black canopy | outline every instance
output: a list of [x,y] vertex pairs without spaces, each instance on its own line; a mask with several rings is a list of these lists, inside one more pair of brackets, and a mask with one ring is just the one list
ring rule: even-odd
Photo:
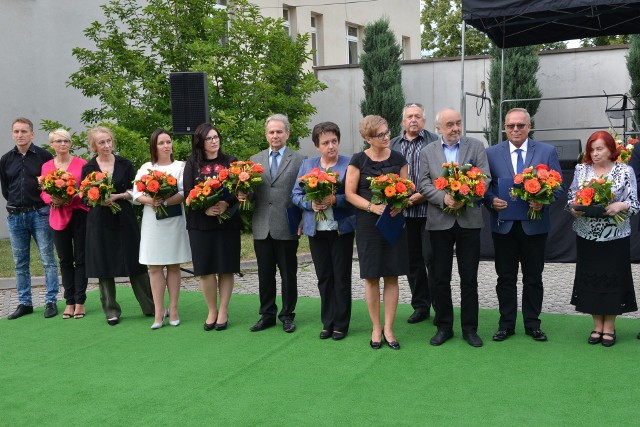
[[608,35],[616,35],[640,33],[640,0],[621,1],[617,0],[462,0],[462,18],[469,24],[488,35],[499,47],[504,48]]

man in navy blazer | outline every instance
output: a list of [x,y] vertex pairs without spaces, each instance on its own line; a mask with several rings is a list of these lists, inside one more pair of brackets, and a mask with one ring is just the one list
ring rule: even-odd
[[[508,207],[508,201],[498,197],[499,192],[498,183],[499,178],[507,178],[512,180],[515,174],[521,172],[520,168],[534,167],[539,164],[545,164],[551,169],[561,172],[561,168],[555,148],[550,145],[527,138],[531,127],[529,113],[524,108],[513,108],[505,116],[505,129],[509,139],[487,149],[492,180],[485,197],[485,205],[489,210],[495,253],[495,268],[498,276],[496,290],[499,303],[500,318],[498,331],[493,336],[493,341],[503,341],[515,333],[515,326],[517,314],[517,289],[518,269],[521,264],[523,276],[522,309],[524,321],[525,333],[537,341],[547,341],[547,336],[541,329],[539,316],[542,308],[543,296],[542,274],[544,267],[545,246],[550,226],[549,207],[537,202],[530,201],[528,206],[538,211],[542,210],[542,218],[538,220],[531,220],[527,218],[520,220],[501,220],[498,213]],[[564,190],[562,189],[555,192],[556,200]]]

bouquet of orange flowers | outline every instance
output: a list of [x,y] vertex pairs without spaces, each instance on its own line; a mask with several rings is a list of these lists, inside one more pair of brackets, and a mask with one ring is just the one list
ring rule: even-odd
[[[593,178],[587,182],[585,181],[581,183],[580,188],[576,193],[574,200],[572,202],[574,210],[585,211],[585,215],[589,217],[608,217],[618,226],[624,222],[628,216],[628,212],[621,212],[612,216],[608,216],[604,214],[604,208],[612,202],[615,196],[612,191],[613,183],[602,176],[598,178]],[[597,213],[592,213],[587,209],[582,207],[597,206],[603,208],[597,210]]]
[[[223,184],[233,195],[237,197],[238,193],[243,193],[247,194],[253,190],[262,183],[262,174],[264,170],[261,164],[250,161],[239,161],[231,163],[229,168],[220,171],[218,177]],[[240,202],[242,210],[249,210],[252,206],[249,200]]]
[[[304,199],[306,201],[311,201],[320,202],[328,196],[335,194],[336,189],[341,183],[338,179],[337,180],[339,173],[330,171],[330,169],[323,171],[318,168],[313,168],[310,172],[299,178],[299,184],[305,191],[306,195]],[[315,217],[316,221],[327,220],[327,216],[324,210],[315,213]]]
[[43,191],[51,196],[55,196],[63,199],[65,203],[69,202],[71,198],[75,195],[77,191],[75,187],[76,183],[75,177],[70,173],[59,169],[55,169],[48,172],[46,175],[37,177]]
[[402,209],[408,206],[408,199],[411,193],[415,191],[415,184],[408,179],[404,179],[393,173],[389,173],[374,177],[370,177],[366,178],[370,181],[370,188],[372,192],[371,204],[383,204]]
[[[177,179],[171,175],[161,171],[148,169],[148,174],[142,175],[140,179],[133,181],[138,191],[143,192],[154,200],[157,198],[166,198],[173,195],[177,192]],[[167,217],[167,212],[164,206],[161,205],[154,208],[160,217]]]
[[[100,205],[109,199],[110,195],[116,190],[108,173],[94,171],[85,177],[81,182],[78,194],[88,206],[95,207]],[[114,214],[118,212],[122,209],[116,202],[109,205],[111,210]]]
[[[549,169],[547,165],[543,164],[538,164],[535,168],[531,167],[525,168],[522,173],[514,175],[514,186],[511,190],[511,196],[514,200],[518,197],[525,201],[533,201],[544,204],[550,204],[555,200],[554,191],[561,187],[562,179],[562,175],[557,171]],[[529,208],[528,215],[530,219],[538,220],[542,218],[542,212]]]
[[[469,164],[460,165],[455,162],[441,164],[443,168],[441,176],[434,181],[434,185],[437,190],[443,190],[453,198],[457,202],[464,202],[464,206],[468,206],[472,207],[474,203],[482,199],[486,191],[486,186],[484,180],[488,177],[479,168]],[[445,207],[444,212],[458,216],[462,213],[463,209],[453,209]]]
[[[205,210],[217,203],[223,198],[223,187],[220,179],[213,178],[209,178],[204,181],[197,184],[190,191],[185,201],[186,209]],[[226,212],[218,216],[219,223],[221,223],[229,217]]]

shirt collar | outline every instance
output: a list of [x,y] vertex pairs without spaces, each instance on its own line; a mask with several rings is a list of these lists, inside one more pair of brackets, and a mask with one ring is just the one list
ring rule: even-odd
[[[528,137],[519,148],[524,152],[526,153],[528,148]],[[519,147],[515,147],[509,140],[509,149],[510,153],[514,153],[514,151]]]
[[452,149],[459,147],[460,143],[460,140],[459,140],[454,144],[450,146],[444,141],[442,137],[441,136],[440,140],[443,147],[443,148],[447,148]]
[[[281,155],[279,156],[284,156],[285,151],[286,149],[286,145],[285,145],[280,149],[276,151]],[[269,149],[269,156],[271,156],[271,153],[274,152],[270,147]]]

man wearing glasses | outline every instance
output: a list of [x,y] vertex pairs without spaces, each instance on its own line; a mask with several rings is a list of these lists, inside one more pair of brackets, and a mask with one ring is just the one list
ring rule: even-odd
[[40,197],[41,192],[37,178],[41,173],[42,165],[53,158],[49,152],[33,144],[34,135],[32,122],[25,118],[17,118],[12,124],[12,137],[16,146],[0,158],[0,182],[3,197],[7,200],[8,217],[7,222],[14,261],[19,304],[15,312],[8,316],[9,321],[33,313],[33,306],[31,288],[31,276],[29,267],[31,238],[36,242],[44,269],[46,289],[44,318],[56,317],[58,311],[56,304],[59,285],[57,266],[55,258],[53,241],[49,225],[49,208]]
[[442,139],[428,145],[420,154],[421,178],[419,188],[420,193],[425,196],[428,202],[426,227],[429,231],[432,250],[432,271],[430,277],[437,332],[430,340],[430,345],[439,346],[452,337],[454,317],[451,290],[451,273],[453,265],[454,249],[460,278],[461,298],[461,326],[463,339],[472,347],[480,347],[484,344],[477,333],[479,308],[478,297],[478,269],[480,257],[480,232],[483,225],[481,205],[466,206],[463,202],[457,202],[450,194],[436,188],[434,182],[442,175],[442,163],[473,164],[489,177],[489,168],[484,145],[481,141],[461,135],[462,123],[460,114],[455,110],[448,108],[439,112],[436,118],[436,128]]
[[[409,199],[409,207],[403,211],[406,222],[409,257],[409,273],[407,277],[412,295],[411,304],[414,310],[407,321],[411,324],[420,322],[430,317],[431,296],[429,288],[428,273],[431,269],[431,250],[428,232],[426,228],[427,207],[426,198],[416,191]],[[395,137],[391,142],[391,149],[400,152],[408,160],[408,171],[409,179],[417,185],[420,179],[420,152],[430,143],[439,139],[438,135],[424,128],[426,123],[424,107],[417,103],[407,103],[403,110],[402,124],[405,130],[402,135]]]
[[[544,257],[546,241],[550,227],[549,208],[538,202],[530,201],[528,206],[537,211],[542,211],[542,220],[530,220],[526,214],[526,209],[521,210],[519,214],[506,214],[509,202],[504,194],[513,183],[513,177],[525,168],[543,164],[560,173],[561,168],[555,148],[550,145],[528,138],[531,126],[529,113],[524,108],[513,108],[506,114],[505,127],[508,139],[487,149],[492,180],[485,197],[485,206],[490,210],[490,221],[495,251],[495,268],[498,276],[496,290],[499,303],[500,318],[498,331],[493,336],[493,341],[503,341],[514,334],[517,314],[517,284],[519,265],[523,275],[522,308],[525,333],[537,341],[547,341],[547,336],[540,328],[541,322],[539,318],[542,309],[543,295],[542,273],[544,268]],[[564,190],[560,190],[555,194],[557,199]]]

